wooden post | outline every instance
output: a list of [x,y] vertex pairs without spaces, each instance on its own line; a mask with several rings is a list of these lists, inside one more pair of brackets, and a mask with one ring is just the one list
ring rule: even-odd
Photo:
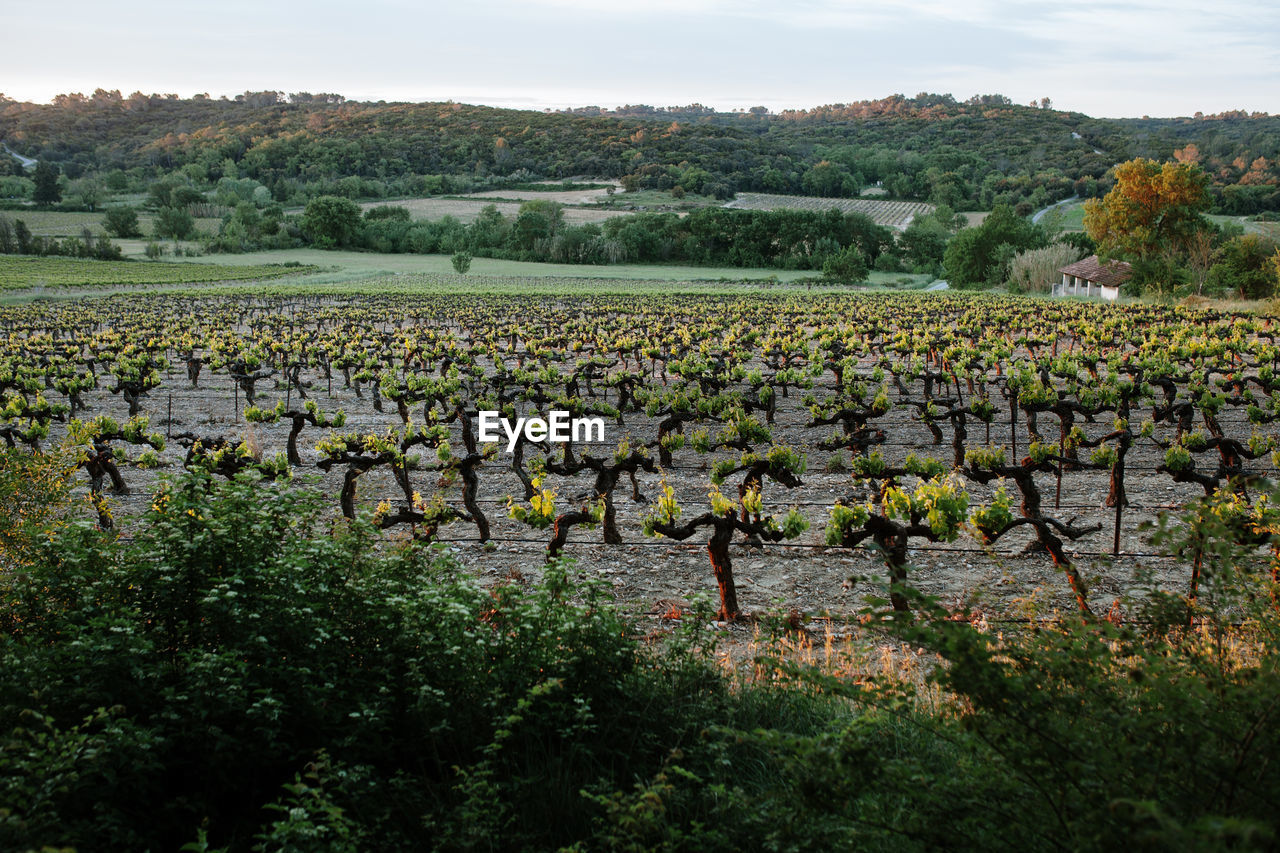
[[1062,460],[1065,452],[1065,438],[1060,438],[1060,443],[1057,468],[1057,480],[1055,500],[1055,510],[1060,509],[1060,501],[1062,488],[1063,462]]
[[1121,520],[1123,505],[1123,501],[1116,501],[1115,514],[1114,535],[1113,544],[1113,556],[1119,556],[1120,546],[1120,538]]
[[1017,422],[1018,396],[1016,389],[1012,391],[1011,398],[1010,430],[1012,450],[1012,464],[1017,465],[1018,461],[1016,431]]
[[172,413],[172,390],[170,390],[168,394],[168,406],[166,430],[166,439],[171,439]]

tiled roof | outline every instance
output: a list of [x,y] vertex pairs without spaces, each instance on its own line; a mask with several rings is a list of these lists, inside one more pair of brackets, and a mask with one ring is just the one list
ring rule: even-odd
[[1128,263],[1120,261],[1112,261],[1105,265],[1100,262],[1097,254],[1084,259],[1059,269],[1059,273],[1074,276],[1084,280],[1111,287],[1118,287],[1130,279],[1132,275],[1132,269]]

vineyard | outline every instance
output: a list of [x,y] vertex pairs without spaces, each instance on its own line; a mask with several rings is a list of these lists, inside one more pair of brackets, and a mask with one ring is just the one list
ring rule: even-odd
[[[496,578],[535,572],[544,554],[566,554],[642,612],[678,611],[707,594],[723,620],[780,606],[807,615],[852,614],[867,596],[888,593],[894,609],[911,607],[897,583],[908,583],[963,611],[1008,614],[1036,606],[1104,615],[1144,572],[1195,597],[1198,557],[1174,559],[1149,545],[1142,525],[1200,495],[1226,495],[1223,512],[1246,526],[1266,520],[1252,484],[1274,473],[1275,421],[1280,418],[1280,355],[1274,320],[1155,306],[1112,307],[979,296],[852,295],[827,292],[611,292],[603,286],[562,293],[359,292],[340,288],[179,294],[4,308],[0,369],[4,440],[40,452],[68,443],[78,457],[80,487],[96,496],[100,523],[129,535],[128,517],[151,507],[158,471],[186,466],[229,478],[248,470],[265,479],[319,476],[335,517],[368,514],[390,536],[445,541],[479,575]],[[605,442],[576,445],[517,440],[513,451],[478,439],[479,411],[516,418],[553,411],[606,420]]]
[[758,193],[739,193],[734,200],[724,206],[730,208],[750,210],[773,210],[788,209],[808,211],[838,210],[843,213],[857,213],[870,217],[876,224],[902,231],[908,227],[914,218],[931,213],[934,209],[932,204],[916,202],[781,195]]
[[[86,230],[96,236],[104,234],[102,213],[48,210],[33,208],[21,208],[17,210],[7,210],[0,214],[11,221],[22,220],[33,235],[58,238],[82,237]],[[221,223],[220,218],[199,216],[193,220],[195,229],[215,234]],[[155,216],[143,210],[138,217],[139,228],[146,234],[154,234]]]
[[43,288],[76,288],[95,289],[133,285],[181,284],[232,281],[266,280],[315,271],[316,267],[287,266],[276,264],[237,265],[91,260],[73,258],[0,255],[0,291],[17,291]]

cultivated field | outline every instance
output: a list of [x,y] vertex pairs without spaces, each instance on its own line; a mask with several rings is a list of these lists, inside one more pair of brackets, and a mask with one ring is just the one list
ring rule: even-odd
[[[365,202],[360,205],[364,210],[385,205],[403,207],[409,210],[414,219],[437,220],[450,216],[464,223],[471,223],[478,217],[481,210],[489,205],[494,205],[505,217],[515,217],[519,212],[521,202],[511,201],[493,201],[481,195],[473,198],[427,198]],[[565,207],[563,212],[565,222],[576,225],[591,222],[601,222],[616,216],[623,215],[628,211],[574,207]],[[528,196],[532,199],[554,200],[546,197],[555,194],[530,192]],[[508,199],[515,196],[517,191],[504,191],[495,194]]]
[[[542,263],[475,257],[467,275],[461,278],[453,272],[450,255],[389,254],[311,249],[261,251],[243,255],[217,255],[183,260],[188,263],[247,264],[299,264],[324,268],[329,281],[355,281],[376,276],[405,275],[429,275],[462,286],[479,278],[496,277],[512,279],[506,286],[525,286],[532,280],[550,279],[552,288],[562,281],[600,280],[674,282],[764,281],[785,283],[816,276],[814,270],[785,270],[766,268],[639,264],[595,265]],[[871,271],[867,285],[909,289],[931,281],[931,276]]]
[[[557,523],[581,572],[607,577],[619,597],[644,613],[686,608],[694,596],[724,591],[729,559],[737,601],[721,614],[777,608],[848,616],[894,572],[952,605],[994,614],[1081,607],[1104,613],[1147,569],[1175,587],[1186,584],[1186,565],[1149,546],[1139,526],[1234,476],[1274,475],[1269,457],[1280,400],[1272,322],[1169,309],[953,296],[854,296],[835,293],[733,291],[733,296],[603,282],[576,288],[552,281],[478,295],[478,282],[399,279],[398,290],[317,287],[114,299],[3,309],[0,321],[25,333],[8,339],[2,357],[31,383],[6,392],[9,435],[19,442],[106,441],[120,459],[140,459],[150,433],[164,465],[321,477],[335,513],[374,512],[395,536],[425,534],[450,543],[471,570],[485,577],[534,577]],[[477,411],[493,408],[524,416],[559,408],[605,419],[605,442],[578,445],[570,457],[544,444],[524,444],[518,457],[476,442]],[[156,473],[122,464],[128,494],[109,499],[119,518],[147,508]],[[731,502],[748,511],[719,564],[708,561],[708,528]],[[79,425],[60,422],[55,405],[76,406]],[[292,462],[283,456],[292,430],[298,436]]]
[[928,203],[861,199],[828,198],[750,193],[739,193],[736,198],[724,206],[737,209],[760,210],[794,209],[799,210],[825,210],[834,209],[849,213],[859,213],[867,216],[877,223],[900,231],[906,229],[915,217],[932,212],[934,207]]
[[[58,237],[80,237],[86,228],[95,236],[105,233],[102,223],[105,214],[101,212],[71,212],[26,209],[0,211],[0,215],[12,221],[22,220],[34,236]],[[196,230],[211,234],[217,234],[222,220],[215,218],[198,218],[194,220]],[[154,215],[140,211],[138,215],[139,228],[144,234],[151,235],[154,229]]]
[[260,263],[239,265],[128,261],[105,261],[58,257],[40,257],[0,255],[0,291],[28,291],[46,288],[61,289],[90,289],[230,281],[264,280],[314,272],[314,267],[285,266]]

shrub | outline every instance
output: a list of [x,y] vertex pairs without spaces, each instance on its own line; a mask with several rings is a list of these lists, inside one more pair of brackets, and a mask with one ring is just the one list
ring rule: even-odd
[[1055,243],[1047,247],[1025,250],[1014,256],[1010,264],[1008,277],[1010,289],[1019,292],[1048,293],[1054,283],[1060,279],[1059,269],[1076,261],[1083,257],[1082,251],[1074,246],[1062,243]]
[[65,518],[66,487],[27,474],[61,469],[48,457],[0,455],[0,507],[45,508],[16,526],[9,514],[0,598],[0,849],[277,849],[778,850],[1273,849],[1280,731],[1272,723],[1280,687],[1280,616],[1268,576],[1277,521],[1267,501],[1249,507],[1230,492],[1161,531],[1176,555],[1198,554],[1203,576],[1197,601],[1152,589],[1135,629],[1081,619],[987,632],[915,593],[913,621],[863,614],[867,627],[937,656],[927,683],[801,669],[778,661],[758,661],[759,681],[738,681],[710,664],[715,643],[702,629],[709,612],[684,613],[666,646],[645,647],[595,584],[574,582],[570,565],[552,562],[535,585],[515,580],[485,590],[442,554],[415,542],[387,543],[367,521],[333,523],[319,512],[323,497],[293,486],[191,472],[165,481],[130,541]]
[[823,277],[840,281],[855,282],[865,280],[868,274],[868,269],[865,258],[859,249],[854,246],[848,246],[837,254],[831,256],[823,263]]
[[107,207],[103,221],[103,227],[111,235],[121,239],[141,237],[142,233],[139,226],[137,212],[133,207],[126,205]]
[[337,246],[342,247],[348,246],[356,234],[361,220],[361,212],[359,206],[348,198],[330,195],[313,198],[306,206],[301,221],[301,229],[315,245],[326,248]]
[[483,841],[499,849],[552,849],[590,835],[593,810],[585,809],[581,790],[615,790],[657,772],[671,748],[696,745],[708,721],[730,721],[731,694],[701,659],[684,652],[657,658],[643,653],[619,614],[601,602],[596,586],[574,586],[564,565],[552,564],[530,590],[513,583],[489,591],[462,577],[451,560],[421,546],[381,547],[371,526],[358,521],[328,534],[318,495],[245,477],[228,483],[195,471],[165,482],[130,543],[76,523],[42,547],[26,573],[0,575],[0,739],[16,748],[0,750],[0,849],[73,846],[85,850],[179,849],[204,827],[204,844],[247,850],[247,839],[297,838],[307,834],[365,840],[361,849],[463,848]]

